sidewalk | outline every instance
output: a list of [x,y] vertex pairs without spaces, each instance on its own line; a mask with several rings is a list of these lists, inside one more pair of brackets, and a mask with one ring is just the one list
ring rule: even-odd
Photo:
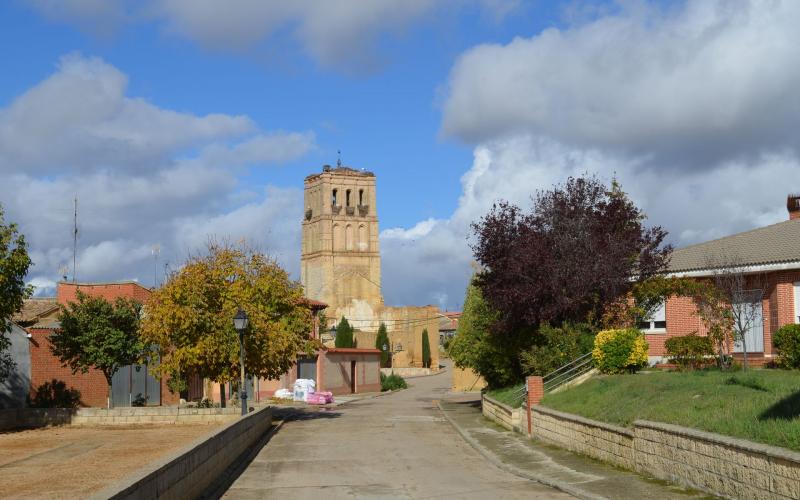
[[512,473],[556,488],[580,498],[591,499],[667,499],[710,498],[646,478],[635,473],[626,471],[568,451],[533,441],[519,434],[508,431],[485,419],[481,413],[480,398],[473,395],[451,396],[439,402],[439,406],[446,417],[467,442],[498,467]]

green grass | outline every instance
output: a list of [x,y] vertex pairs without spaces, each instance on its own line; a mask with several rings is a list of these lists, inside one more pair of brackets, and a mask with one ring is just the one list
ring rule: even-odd
[[800,372],[779,370],[753,370],[746,372],[710,371],[649,373],[626,375],[602,376],[562,392],[545,396],[542,404],[547,407],[622,426],[630,426],[634,420],[642,419],[680,425],[800,451]]
[[493,399],[510,406],[513,408],[520,407],[524,399],[524,391],[523,393],[524,382],[516,385],[508,387],[488,390],[485,394]]

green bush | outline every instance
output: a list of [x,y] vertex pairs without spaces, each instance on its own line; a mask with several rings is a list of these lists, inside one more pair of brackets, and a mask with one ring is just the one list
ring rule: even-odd
[[76,408],[80,405],[81,392],[77,389],[71,388],[67,388],[65,381],[54,379],[52,381],[43,383],[35,390],[35,394],[30,403],[30,406],[36,408]]
[[391,358],[391,346],[385,323],[381,322],[377,333],[375,345],[376,349],[381,350],[381,356],[380,367],[389,367]]
[[687,369],[691,370],[698,369],[702,366],[707,356],[713,356],[714,352],[712,342],[710,338],[703,336],[692,335],[671,337],[665,341],[665,347],[670,357],[671,362],[676,364],[682,369]]
[[784,368],[793,369],[800,369],[800,325],[796,324],[790,324],[784,326],[777,330],[773,336],[773,343],[779,354],[779,365]]
[[406,381],[400,376],[396,374],[386,375],[382,373],[380,375],[381,387],[381,391],[390,391],[394,390],[405,389],[408,387]]
[[648,364],[648,345],[642,333],[636,329],[617,329],[600,331],[595,338],[594,348],[592,352],[592,357],[597,367],[601,372],[609,374],[620,373],[634,373]]
[[553,327],[545,323],[540,326],[536,339],[536,344],[526,351],[521,352],[521,363],[526,374],[543,376],[562,366],[580,356],[592,350],[595,333],[589,324],[575,324],[565,323],[559,327]]
[[355,347],[354,342],[354,333],[352,327],[343,315],[336,329],[335,347],[340,348],[351,348]]

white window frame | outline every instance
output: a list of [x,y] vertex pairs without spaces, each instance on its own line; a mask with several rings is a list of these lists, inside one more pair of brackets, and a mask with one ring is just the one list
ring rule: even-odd
[[800,281],[794,283],[794,321],[796,324],[800,324]]
[[[655,310],[652,316],[643,322],[649,323],[649,328],[640,328],[641,331],[646,334],[663,334],[667,333],[666,314],[666,300],[659,308]],[[663,321],[665,325],[664,327],[656,327],[656,322],[660,322]]]

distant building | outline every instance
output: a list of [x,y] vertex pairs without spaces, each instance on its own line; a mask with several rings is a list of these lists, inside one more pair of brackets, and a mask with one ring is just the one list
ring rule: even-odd
[[462,314],[461,312],[446,311],[441,314],[439,321],[440,342],[443,346],[447,341],[455,336],[459,320]]
[[[757,320],[745,337],[749,363],[762,364],[770,361],[777,356],[771,337],[781,326],[792,323],[800,323],[800,196],[788,196],[787,205],[789,220],[768,226],[675,250],[672,255],[668,270],[670,275],[703,279],[712,279],[719,269],[714,267],[714,258],[735,257],[737,266],[736,271],[751,277],[758,276],[763,286],[761,302],[756,312]],[[702,335],[706,333],[703,324],[694,313],[695,309],[692,299],[687,297],[672,297],[642,326],[649,344],[649,354],[651,362],[665,361],[666,353],[664,343],[669,337],[686,335],[696,332]],[[737,343],[733,348],[734,357],[742,357],[743,347]]]
[[431,368],[438,369],[439,322],[440,314],[437,306],[424,306],[390,307],[385,305],[382,293],[376,187],[374,173],[341,166],[334,168],[325,165],[321,173],[309,175],[305,180],[304,193],[305,214],[302,224],[301,280],[308,297],[328,304],[326,331],[335,325],[342,317],[346,317],[356,330],[357,346],[373,347],[380,323],[386,323],[391,345],[394,367],[422,367],[422,332],[427,329],[431,355]]

